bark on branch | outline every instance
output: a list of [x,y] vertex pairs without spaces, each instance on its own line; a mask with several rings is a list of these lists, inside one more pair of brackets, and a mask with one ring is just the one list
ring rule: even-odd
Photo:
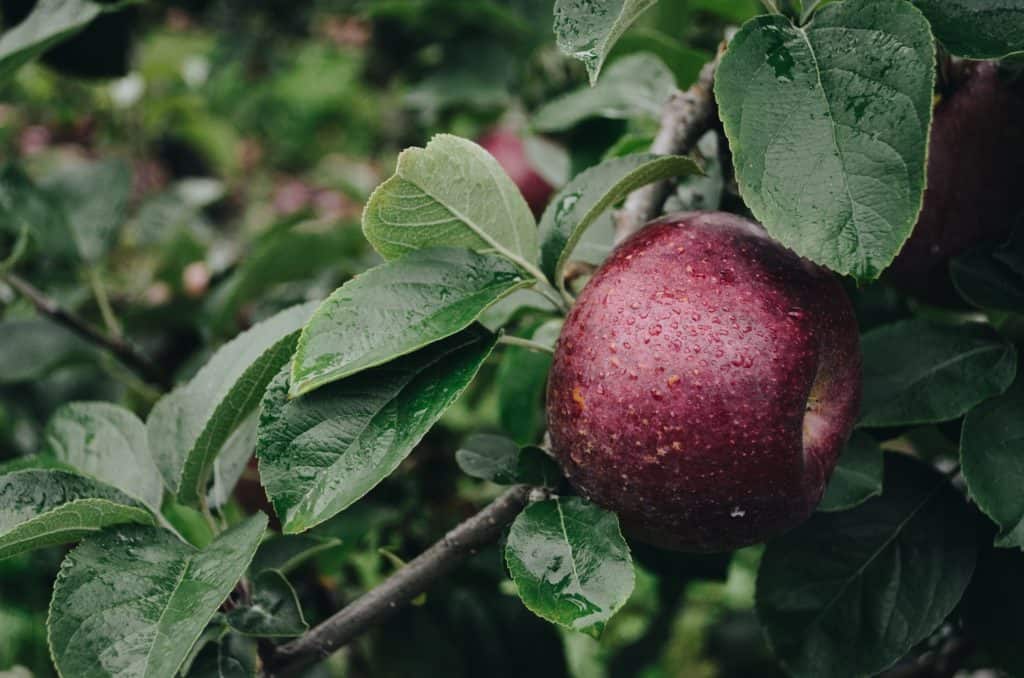
[[160,368],[125,339],[109,335],[69,310],[24,279],[12,273],[7,273],[2,279],[19,294],[32,303],[39,313],[91,343],[110,353],[123,364],[148,382],[166,389],[170,386],[170,382]]
[[[651,148],[651,152],[660,155],[686,154],[690,152],[703,134],[711,128],[715,113],[713,85],[719,57],[703,66],[697,81],[686,92],[676,90],[664,104],[659,129]],[[673,187],[672,180],[663,180],[638,189],[627,198],[623,206],[615,215],[616,243],[621,242],[638,231],[647,222],[660,215]]]
[[306,665],[324,659],[393,613],[429,588],[432,583],[448,574],[481,548],[495,542],[504,530],[530,501],[532,493],[540,490],[520,484],[508,490],[488,506],[452,530],[441,539],[378,586],[364,594],[298,639],[276,648],[264,661],[264,675],[270,677],[290,676]]

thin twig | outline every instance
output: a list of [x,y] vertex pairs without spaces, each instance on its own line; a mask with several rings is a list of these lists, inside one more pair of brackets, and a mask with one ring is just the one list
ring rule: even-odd
[[159,367],[123,338],[110,336],[59,304],[56,300],[50,297],[16,274],[9,273],[2,277],[7,284],[33,304],[39,313],[70,330],[87,341],[109,352],[123,364],[138,374],[149,383],[157,384],[166,389],[170,386],[170,382]]
[[304,666],[329,656],[427,590],[432,583],[449,573],[481,548],[494,542],[527,504],[537,488],[521,485],[508,490],[485,508],[461,524],[378,586],[363,595],[301,637],[280,647],[265,661],[264,672],[265,676],[291,676]]
[[525,338],[509,335],[503,335],[498,339],[499,343],[524,348],[535,351],[550,354],[554,353],[553,348]]
[[[663,108],[659,130],[651,147],[651,152],[660,155],[686,154],[691,151],[701,137],[712,125],[715,112],[713,87],[715,73],[719,59],[717,57],[703,67],[697,81],[686,91],[675,91],[666,102]],[[621,242],[638,231],[646,223],[660,214],[671,192],[673,184],[671,180],[664,180],[644,187],[630,194],[622,208],[615,214],[616,242]]]
[[88,280],[108,333],[111,336],[120,339],[122,336],[122,329],[114,311],[102,279],[96,267],[90,266],[87,272]]

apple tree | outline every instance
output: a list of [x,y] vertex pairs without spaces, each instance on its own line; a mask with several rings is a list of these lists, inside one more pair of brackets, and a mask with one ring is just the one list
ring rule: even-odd
[[[681,600],[703,581],[749,573],[758,628],[752,645],[770,652],[769,669],[800,678],[953,675],[957,670],[990,669],[1024,677],[1024,380],[1016,378],[1024,331],[1024,0],[839,0],[690,1],[624,0],[458,3],[362,3],[380,33],[400,32],[365,69],[391,90],[395,73],[420,78],[407,97],[434,134],[412,142],[355,200],[294,184],[274,197],[282,205],[355,204],[361,231],[301,233],[288,218],[221,270],[195,240],[163,237],[173,222],[202,220],[229,199],[199,179],[180,181],[157,200],[139,200],[139,169],[111,155],[55,171],[12,159],[0,173],[3,315],[0,325],[0,381],[13,412],[33,382],[68,364],[94,364],[130,387],[115,396],[82,398],[71,384],[45,404],[33,454],[5,454],[0,470],[0,560],[39,551],[59,554],[44,631],[53,667],[60,676],[458,675],[475,670],[426,668],[431,643],[467,655],[481,625],[524,640],[510,675],[637,676],[659,650]],[[347,137],[326,122],[338,106],[369,127],[387,115],[343,93],[331,99],[332,56],[316,47],[283,70],[247,62],[269,86],[252,110],[231,107],[242,71],[225,69],[214,104],[190,129],[218,140],[237,126],[254,138],[284,136],[270,152],[274,167],[290,167],[309,147]],[[117,16],[105,68],[118,68],[144,5],[92,0],[39,0],[28,10],[3,10],[8,29],[0,37],[0,84],[43,62],[96,77],[66,48]],[[106,278],[137,243],[151,243],[172,283],[148,288],[158,312],[131,307],[143,290],[111,296]],[[489,581],[487,604],[443,599],[466,618],[431,631],[410,621],[435,591],[464,579]],[[529,77],[468,33],[505,23],[534,57]],[[496,101],[519,112],[480,135],[453,110]],[[415,553],[375,540],[368,552],[351,546],[386,522],[393,533],[418,530]],[[245,26],[273,26],[291,11],[267,2]],[[197,107],[195,91],[156,115],[163,122]],[[446,20],[466,30],[433,48],[418,30],[443,33]],[[358,22],[327,26],[338,41],[362,41]],[[555,661],[528,644],[557,628]],[[344,592],[323,583],[341,569],[360,574]],[[626,617],[647,631],[608,651],[607,638],[628,634]],[[353,646],[371,659],[337,668],[336,654]],[[245,178],[244,162],[222,154],[223,175]],[[123,111],[106,122],[116,129],[149,124]],[[690,675],[667,660],[642,675]],[[395,64],[421,54],[427,76]],[[724,660],[713,675],[754,675]],[[307,96],[301,116],[280,102]],[[417,484],[414,492],[393,490],[396,477]],[[132,78],[120,78],[119,96],[132,97]],[[283,284],[292,292],[260,307]],[[183,81],[207,77],[195,63]],[[201,332],[181,330],[201,316]]]

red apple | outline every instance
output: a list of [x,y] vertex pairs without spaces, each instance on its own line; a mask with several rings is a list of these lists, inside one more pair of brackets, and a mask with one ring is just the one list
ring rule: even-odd
[[506,128],[496,128],[479,139],[478,143],[494,157],[520,190],[534,214],[539,217],[545,208],[553,191],[553,187],[534,169],[526,155],[524,143],[516,133]]
[[596,503],[618,513],[627,534],[654,545],[683,551],[716,552],[761,542],[806,520],[816,507],[857,416],[861,386],[858,327],[849,301],[835,277],[772,241],[758,225],[728,213],[692,212],[672,215],[652,223],[618,247],[588,283],[568,317],[558,341],[547,392],[547,416],[553,449],[574,488]]
[[887,278],[898,289],[931,302],[941,303],[954,298],[948,271],[949,259],[982,241],[1007,236],[1024,206],[1024,86],[1005,82],[995,62],[966,62],[959,64],[950,92],[944,95],[935,108],[928,159],[927,184],[922,210],[912,235],[888,271]]

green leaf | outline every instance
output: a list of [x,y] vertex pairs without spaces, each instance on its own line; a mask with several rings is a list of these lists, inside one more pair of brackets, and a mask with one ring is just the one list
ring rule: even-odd
[[83,163],[64,170],[47,182],[46,187],[57,199],[63,210],[79,255],[86,262],[95,263],[105,255],[113,244],[126,218],[128,203],[131,197],[132,181],[130,167],[124,162],[116,158],[92,163]]
[[534,282],[506,258],[492,254],[479,254],[466,249],[432,248],[413,252],[363,273],[336,290],[318,309],[303,330],[298,343],[292,367],[290,396],[296,397],[330,383],[412,352],[464,329],[474,322],[486,308],[516,289]]
[[219,508],[229,503],[235,487],[246,470],[248,463],[255,453],[258,423],[258,408],[254,408],[223,445],[220,452],[214,461],[211,471],[211,481],[208,492],[207,500],[210,508]]
[[851,509],[882,493],[884,457],[883,451],[875,440],[865,433],[855,432],[847,444],[827,486],[825,494],[818,508],[819,511],[839,511]]
[[257,675],[258,657],[256,641],[241,634],[222,631],[220,636],[213,641],[205,643],[185,673],[186,678],[251,678]]
[[246,635],[257,637],[295,637],[303,634],[309,627],[303,616],[299,601],[293,588],[283,574],[275,570],[263,570],[253,580],[254,591],[251,604],[234,608],[226,615],[227,623],[234,629]]
[[0,476],[0,559],[33,549],[76,541],[109,526],[124,523],[152,524],[153,517],[141,504],[114,488],[94,480],[56,469],[27,469]]
[[684,88],[688,87],[696,81],[704,64],[712,60],[714,55],[703,50],[691,48],[678,39],[657,30],[638,27],[621,37],[609,57],[609,63],[628,54],[646,52],[656,55],[672,72],[679,87]]
[[474,434],[467,439],[455,454],[457,464],[464,473],[473,477],[503,485],[528,484],[554,487],[561,478],[561,473],[556,462],[541,448],[534,446],[528,446],[521,449],[515,442],[502,436],[487,434]]
[[975,59],[994,59],[1003,57],[1015,52],[1024,51],[1024,0],[911,0],[929,19],[933,32],[948,50],[955,55]]
[[518,189],[492,156],[475,143],[452,135],[435,135],[425,148],[408,148],[400,154],[395,174],[376,189],[367,203],[363,217],[364,233],[375,249],[386,259],[393,259],[414,250],[443,246],[495,251],[533,273],[538,253],[536,225],[530,209]]
[[963,474],[970,495],[982,510],[999,526],[1000,530],[995,542],[997,546],[1024,548],[1024,495],[1019,491],[1024,477],[1024,378],[1018,378],[1005,393],[978,406],[968,413],[962,428],[960,449]]
[[973,323],[955,326],[940,326],[921,319],[911,319],[878,328],[865,334],[862,339],[863,365],[863,398],[860,426],[882,427],[941,422],[958,418],[983,401],[1006,390],[1013,381],[1017,368],[1017,356],[1013,344],[1002,338],[989,326]]
[[315,526],[350,506],[394,471],[447,408],[451,406],[473,378],[495,344],[496,337],[476,326],[390,363],[336,382],[298,399],[289,399],[288,374],[284,370],[271,384],[262,403],[258,450],[261,481],[283,524],[284,533],[298,533]]
[[[502,427],[520,445],[530,444],[537,441],[545,426],[544,393],[553,356],[549,353],[517,346],[506,346],[504,351],[496,378],[498,393],[500,419]],[[553,349],[562,326],[562,319],[553,319],[539,325],[529,336],[532,341]]]
[[260,546],[250,566],[252,572],[257,573],[267,570],[276,570],[286,575],[320,553],[337,547],[343,543],[340,539],[307,535],[282,535],[265,540]]
[[564,288],[563,269],[576,245],[588,227],[607,210],[634,190],[653,182],[673,177],[701,173],[700,168],[689,158],[681,156],[659,156],[652,154],[638,154],[608,160],[579,174],[555,196],[545,211],[540,221],[542,270],[558,285]]
[[554,30],[557,44],[562,52],[583,62],[587,68],[591,86],[596,83],[604,62],[615,43],[626,30],[642,13],[655,4],[658,0],[556,0],[554,7]]
[[890,666],[941,625],[960,600],[970,580],[976,561],[975,526],[970,508],[946,478],[923,463],[900,454],[886,455],[884,493],[851,510],[831,513],[816,513],[808,522],[769,544],[764,554],[757,583],[756,604],[758,616],[778,659],[791,676],[821,678],[875,675]]
[[986,666],[1002,669],[1012,676],[1024,676],[1024,655],[1021,651],[1019,630],[1024,622],[1024,588],[1020,574],[1024,571],[1024,554],[1017,550],[989,549],[980,557],[977,571],[966,594],[963,607],[966,624],[971,631],[971,638],[975,641],[986,657]]
[[169,532],[155,528],[122,527],[86,540],[65,558],[54,587],[48,622],[49,645],[56,667],[62,676],[116,676],[127,675],[156,678],[175,675],[203,630],[244,573],[267,526],[267,518],[260,513],[227,530],[201,551],[180,541]]
[[298,330],[307,321],[317,304],[314,302],[289,308],[258,324],[221,347],[189,383],[160,400],[150,414],[147,424],[150,449],[167,486],[184,504],[195,504],[206,492],[215,459],[231,435],[256,407],[271,379],[291,358],[298,336]]
[[950,266],[952,281],[962,297],[972,304],[981,308],[1020,313],[1024,311],[1024,234],[1017,234],[1006,244],[985,244],[953,259]]
[[544,105],[535,112],[531,120],[532,127],[537,131],[552,132],[564,131],[591,117],[600,117],[616,119],[645,118],[651,120],[659,120],[664,104],[676,86],[674,75],[661,60],[649,53],[640,53],[627,56],[617,60],[610,65],[604,77],[594,87],[585,87],[556,98]]
[[83,340],[66,329],[44,319],[29,318],[0,322],[0,384],[28,382],[43,378],[59,367],[74,363],[87,361],[95,357],[95,351]]
[[597,637],[607,622],[627,601],[634,587],[635,575],[629,549],[621,533],[616,515],[577,497],[561,497],[532,504],[519,515],[510,530],[505,556],[512,578],[525,605],[537,615],[559,625]]
[[0,83],[6,81],[23,65],[35,59],[48,50],[78,32],[107,9],[102,3],[88,0],[39,0],[29,15],[20,23],[0,35]]
[[0,170],[0,229],[13,233],[27,232],[38,245],[40,250],[50,257],[64,258],[76,254],[69,229],[63,213],[49,194],[36,185],[33,181],[19,166],[12,163]]
[[774,238],[804,257],[864,282],[876,278],[890,264],[912,231],[922,202],[935,73],[934,43],[926,19],[909,3],[886,0],[848,0],[826,5],[807,26],[797,27],[780,15],[761,16],[746,23],[731,42],[716,73],[715,90],[721,116],[732,151],[738,184],[746,204]]
[[65,405],[57,410],[47,424],[45,435],[46,450],[54,458],[71,466],[83,473],[120,490],[158,512],[163,496],[163,486],[160,473],[150,456],[145,425],[130,411],[110,403],[100,402],[78,402]]

